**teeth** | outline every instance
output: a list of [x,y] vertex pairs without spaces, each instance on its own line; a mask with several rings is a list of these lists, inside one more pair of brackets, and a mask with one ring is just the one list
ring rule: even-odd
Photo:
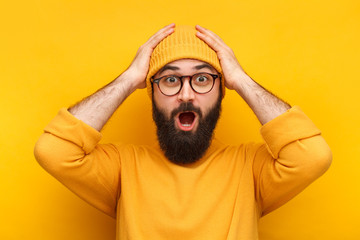
[[192,125],[190,124],[180,124],[185,127],[190,127]]

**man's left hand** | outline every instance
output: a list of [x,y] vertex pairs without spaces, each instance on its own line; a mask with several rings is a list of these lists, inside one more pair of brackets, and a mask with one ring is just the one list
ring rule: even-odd
[[239,80],[244,77],[248,77],[244,70],[243,70],[236,57],[232,49],[224,43],[224,41],[217,35],[211,31],[196,24],[196,29],[198,31],[196,35],[207,44],[216,52],[218,57],[220,61],[221,67],[223,71],[223,76],[225,79],[225,86],[230,90],[236,89],[236,85]]

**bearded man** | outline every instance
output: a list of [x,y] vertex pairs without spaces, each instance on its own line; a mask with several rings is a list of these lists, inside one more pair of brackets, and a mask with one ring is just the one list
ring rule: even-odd
[[[170,24],[157,32],[140,48],[130,67],[111,83],[68,109],[62,109],[46,128],[35,147],[35,156],[40,164],[67,187],[96,208],[117,219],[117,239],[167,239],[207,239],[244,239],[249,240],[258,239],[258,222],[261,217],[277,208],[291,199],[327,170],[331,162],[331,151],[312,121],[297,107],[292,107],[263,88],[247,75],[238,62],[232,50],[214,33],[202,27],[177,26]],[[157,147],[131,145],[118,143],[110,144],[99,144],[101,129],[115,111],[128,96],[137,89],[146,87],[152,100],[153,114],[159,143]],[[225,94],[225,87],[238,93],[247,103],[262,124],[261,133],[265,143],[228,146],[212,138],[214,129],[220,114],[222,100]]]

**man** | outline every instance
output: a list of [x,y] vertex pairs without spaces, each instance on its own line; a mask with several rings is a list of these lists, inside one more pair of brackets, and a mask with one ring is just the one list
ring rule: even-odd
[[[260,217],[279,207],[297,194],[328,169],[331,161],[331,152],[315,126],[298,107],[291,107],[256,83],[243,71],[233,52],[216,34],[202,27],[177,26],[171,24],[160,30],[141,46],[129,68],[111,83],[69,109],[62,109],[52,122],[46,127],[35,148],[35,157],[44,168],[75,193],[95,207],[117,219],[117,239],[258,239],[258,222]],[[134,90],[146,87],[152,100],[154,120],[156,124],[159,143],[157,147],[117,144],[97,144],[102,136],[99,132],[114,112]],[[221,103],[226,88],[236,91],[248,104],[262,124],[261,131],[265,144],[245,144],[238,146],[227,146],[211,138],[220,113]]]

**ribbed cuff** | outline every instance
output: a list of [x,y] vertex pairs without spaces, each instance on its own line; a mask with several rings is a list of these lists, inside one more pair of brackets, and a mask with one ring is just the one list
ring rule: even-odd
[[72,114],[68,112],[66,108],[62,108],[53,120],[45,127],[44,131],[71,142],[77,145],[83,149],[86,154],[90,153],[95,147],[102,138],[102,134],[95,129],[76,118]]
[[288,144],[297,140],[308,138],[317,135],[321,134],[321,132],[309,118],[305,114],[298,106],[294,106],[286,112],[279,116],[262,126],[260,132],[264,140],[269,151],[274,158],[277,159],[282,148]]

